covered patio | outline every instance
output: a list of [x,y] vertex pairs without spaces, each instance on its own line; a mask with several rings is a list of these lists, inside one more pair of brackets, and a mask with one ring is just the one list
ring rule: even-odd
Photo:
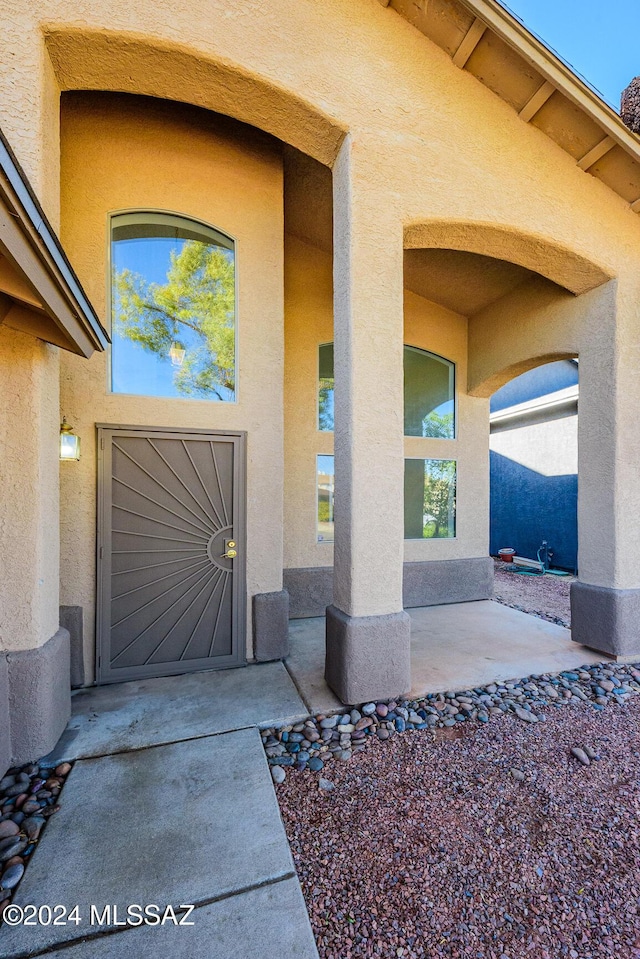
[[[552,673],[602,661],[606,656],[571,641],[570,630],[489,600],[475,602],[419,607],[408,610],[411,622],[411,690],[396,690],[415,700],[427,694],[453,689],[460,690],[535,674]],[[309,712],[313,714],[336,711],[342,704],[325,682],[325,617],[291,620],[289,627],[290,653],[286,660],[286,666]]]

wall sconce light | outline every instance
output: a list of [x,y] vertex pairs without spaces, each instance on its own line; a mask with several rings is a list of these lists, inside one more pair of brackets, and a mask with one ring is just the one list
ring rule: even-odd
[[74,434],[71,426],[67,422],[64,416],[60,429],[60,461],[78,461],[80,458],[80,438]]
[[169,351],[169,356],[173,366],[178,367],[182,366],[186,355],[186,351],[178,342],[173,342]]

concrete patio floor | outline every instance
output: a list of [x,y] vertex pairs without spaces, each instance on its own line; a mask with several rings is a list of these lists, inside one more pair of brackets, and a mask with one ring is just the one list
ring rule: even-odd
[[[410,698],[418,698],[426,693],[471,688],[498,680],[522,677],[531,674],[558,671],[604,660],[603,655],[572,642],[569,630],[489,600],[475,602],[408,609],[411,619],[411,687]],[[315,713],[335,711],[342,705],[324,681],[325,618],[297,619],[290,622],[290,654],[285,663],[309,711]]]

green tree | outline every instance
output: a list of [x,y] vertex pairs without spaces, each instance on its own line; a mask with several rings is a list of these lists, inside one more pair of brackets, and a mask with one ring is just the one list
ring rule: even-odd
[[322,431],[333,431],[334,427],[333,398],[334,392],[334,378],[320,378],[319,385],[319,429]]
[[222,391],[235,392],[235,270],[233,254],[219,247],[194,240],[187,240],[179,251],[172,251],[165,284],[150,283],[142,276],[126,268],[113,274],[114,332],[162,358],[168,358],[172,345],[186,349],[185,361],[175,370],[174,381],[177,391],[186,396],[227,399]]
[[318,522],[322,523],[326,523],[331,521],[330,505],[327,500],[318,500]]
[[446,439],[453,438],[453,422],[454,416],[453,411],[444,414],[440,414],[433,410],[423,418],[422,427],[422,437],[439,438]]
[[431,534],[431,538],[439,538],[454,535],[455,511],[455,492],[456,462],[451,460],[430,460],[425,470],[424,513],[432,518],[431,523],[433,530]]

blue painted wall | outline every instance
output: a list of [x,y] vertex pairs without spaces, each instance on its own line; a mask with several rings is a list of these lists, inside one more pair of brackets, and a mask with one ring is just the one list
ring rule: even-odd
[[[577,566],[577,500],[578,474],[545,476],[545,449],[531,447],[531,458],[539,460],[541,470],[531,469],[508,457],[510,441],[517,442],[517,429],[500,432],[501,453],[491,450],[490,457],[490,552],[494,556],[501,547],[514,547],[519,555],[535,559],[542,541],[546,540],[553,553],[551,565],[573,571]],[[569,360],[543,366],[517,377],[496,393],[491,402],[491,412],[505,409],[578,383],[578,367]]]
[[495,556],[502,547],[514,547],[519,555],[534,559],[543,540],[547,541],[554,554],[550,565],[573,571],[577,565],[577,475],[545,476],[491,450],[490,461],[491,501],[490,506],[490,553]]
[[495,412],[578,384],[579,375],[577,363],[569,360],[545,364],[516,377],[499,390],[494,393],[490,401],[490,411]]

